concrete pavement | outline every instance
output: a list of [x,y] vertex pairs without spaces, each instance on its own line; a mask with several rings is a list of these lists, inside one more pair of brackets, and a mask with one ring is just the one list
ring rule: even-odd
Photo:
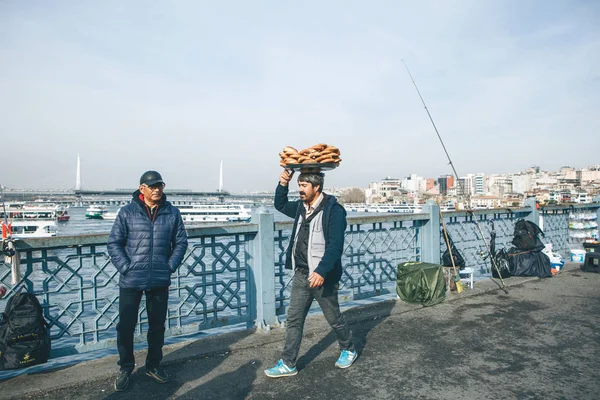
[[[295,377],[271,379],[264,376],[263,369],[270,367],[277,361],[283,342],[283,330],[277,329],[267,333],[244,331],[167,346],[164,364],[173,377],[172,382],[162,385],[153,382],[140,371],[134,372],[128,393],[114,393],[112,385],[117,369],[115,356],[86,362],[57,371],[21,376],[0,383],[0,399],[111,399],[115,398],[172,399],[459,399],[596,399],[600,390],[600,274],[581,272],[576,264],[567,264],[567,268],[556,277],[541,280],[536,278],[509,278],[509,295],[500,292],[492,281],[476,282],[476,287],[459,295],[452,293],[443,304],[427,308],[393,300],[346,311],[358,345],[360,357],[351,369],[341,370],[332,367],[339,353],[334,335],[320,314],[308,320],[298,364],[299,374]],[[145,353],[140,351],[136,356],[139,364],[143,364]]]

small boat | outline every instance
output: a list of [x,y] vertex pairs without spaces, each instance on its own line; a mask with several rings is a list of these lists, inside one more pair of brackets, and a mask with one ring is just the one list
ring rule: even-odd
[[120,208],[115,212],[105,212],[103,215],[103,219],[106,220],[116,220],[118,214],[120,210]]
[[60,222],[66,222],[70,220],[70,216],[68,213],[68,206],[57,206],[55,210],[56,220]]
[[91,219],[104,219],[104,215],[106,214],[107,210],[108,209],[104,206],[100,205],[92,205],[87,209],[86,210],[86,218]]

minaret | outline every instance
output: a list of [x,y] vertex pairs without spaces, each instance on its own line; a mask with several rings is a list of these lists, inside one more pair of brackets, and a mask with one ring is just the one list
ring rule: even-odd
[[218,192],[220,193],[223,192],[223,162],[221,159],[220,166],[219,184]]
[[81,191],[81,181],[80,160],[80,156],[78,153],[77,158],[77,162],[76,179],[76,183],[75,190],[77,191]]

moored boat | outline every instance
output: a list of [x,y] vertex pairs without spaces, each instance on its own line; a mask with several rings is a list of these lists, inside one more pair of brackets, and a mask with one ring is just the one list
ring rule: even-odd
[[86,218],[91,219],[104,219],[104,215],[106,214],[107,210],[108,209],[104,206],[100,205],[91,205],[90,207],[86,209]]
[[55,222],[51,220],[29,220],[21,219],[19,220],[14,220],[9,223],[13,238],[18,239],[51,237],[57,235],[57,227]]
[[343,205],[347,212],[356,212],[379,213],[418,213],[422,211],[421,206],[413,204],[409,204],[405,203],[401,204],[359,204],[350,203]]
[[34,204],[22,203],[12,203],[7,205],[6,209],[0,209],[0,218],[4,218],[4,214],[5,212],[8,219],[25,220],[53,220],[63,222],[67,221],[71,218],[68,214],[68,206],[50,203],[44,204],[32,203]]
[[110,212],[108,211],[103,214],[103,219],[106,220],[116,220],[118,214],[120,210],[120,208],[115,212]]
[[175,202],[175,206],[179,209],[184,223],[188,224],[214,223],[241,222],[249,222],[251,219],[251,209],[241,204],[205,204],[201,203],[183,204]]
[[60,222],[66,222],[70,220],[70,216],[68,213],[68,206],[57,206],[55,210],[56,216],[56,220]]

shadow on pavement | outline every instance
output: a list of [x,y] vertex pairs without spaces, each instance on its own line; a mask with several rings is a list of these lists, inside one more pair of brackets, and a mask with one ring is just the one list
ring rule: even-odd
[[[367,345],[369,332],[387,318],[390,314],[397,301],[386,301],[371,307],[373,308],[366,314],[362,309],[345,311],[344,313],[352,331],[354,344],[360,357],[362,352]],[[330,331],[327,335],[314,345],[304,354],[300,356],[297,362],[298,369],[301,370],[330,346],[338,341],[334,331]],[[376,310],[375,314],[373,310]]]
[[182,395],[180,399],[200,399],[205,397],[207,393],[219,393],[219,399],[240,399],[245,398],[250,394],[255,380],[262,364],[259,360],[253,360],[236,369],[238,370],[223,374],[196,388]]
[[[201,398],[200,393],[209,393],[226,389],[235,392],[231,398],[242,398],[249,392],[256,377],[256,370],[260,367],[261,363],[255,360],[239,368],[235,371],[214,377],[210,377],[211,372],[216,369],[230,357],[231,353],[230,349],[233,344],[240,341],[253,334],[254,330],[250,329],[232,334],[209,338],[204,341],[190,343],[166,355],[161,365],[171,377],[170,382],[161,385],[145,375],[143,364],[145,355],[136,354],[137,362],[141,366],[132,373],[129,388],[123,392],[113,392],[112,380],[109,394],[102,399],[122,399],[134,397],[147,399],[186,398]],[[115,365],[115,378],[119,367]],[[207,344],[206,340],[212,342]]]

